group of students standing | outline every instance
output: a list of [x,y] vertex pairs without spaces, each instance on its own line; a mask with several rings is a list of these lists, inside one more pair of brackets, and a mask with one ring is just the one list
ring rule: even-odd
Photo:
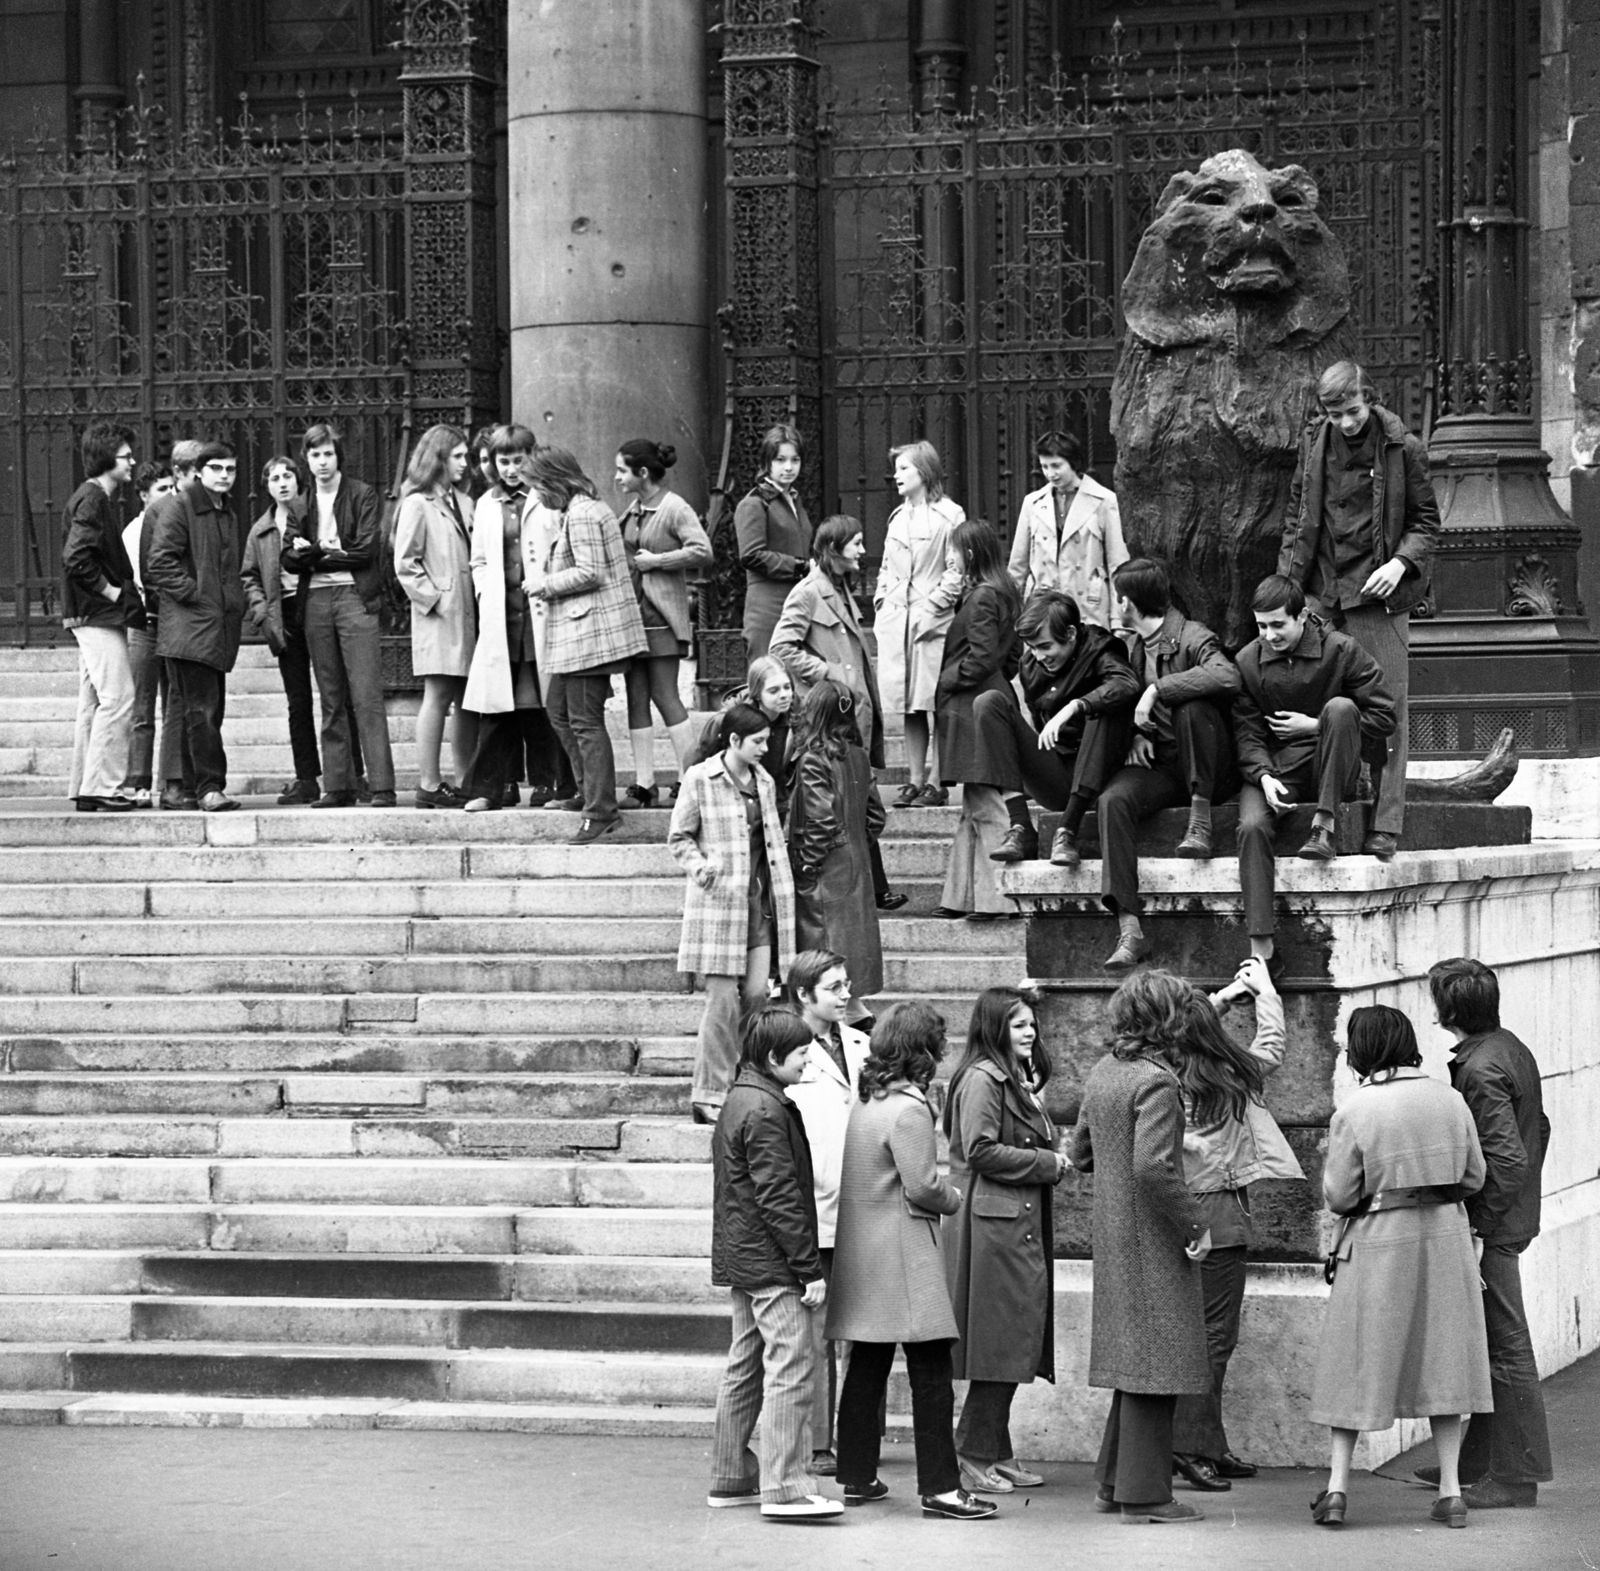
[[[737,1072],[714,1131],[712,1282],[731,1289],[733,1337],[717,1408],[708,1507],[757,1506],[773,1520],[822,1520],[890,1496],[878,1473],[886,1386],[897,1346],[906,1356],[922,1514],[961,1521],[993,1516],[997,1497],[1047,1482],[1017,1458],[1009,1420],[1018,1385],[1055,1377],[1052,1190],[1071,1171],[1092,1173],[1093,1289],[1089,1384],[1112,1392],[1095,1473],[1094,1509],[1137,1525],[1197,1522],[1204,1513],[1172,1495],[1175,1477],[1201,1492],[1223,1492],[1258,1469],[1233,1453],[1223,1422],[1223,1386],[1237,1340],[1253,1231],[1251,1185],[1304,1175],[1264,1103],[1264,1085],[1286,1054],[1285,1015],[1266,964],[1250,958],[1232,983],[1210,997],[1168,971],[1142,970],[1123,982],[1105,1010],[1107,1051],[1086,1076],[1075,1127],[1062,1140],[1044,1104],[1052,1064],[1028,994],[1000,987],[979,995],[943,1102],[949,1176],[937,1164],[935,1077],[946,1049],[944,1019],[921,1001],[891,1006],[866,1036],[844,1023],[854,989],[843,955],[809,949],[789,966],[783,1000],[746,1018]],[[1332,1430],[1329,1484],[1310,1504],[1316,1525],[1345,1523],[1356,1438],[1408,1416],[1429,1418],[1440,1461],[1417,1475],[1437,1490],[1430,1520],[1460,1529],[1472,1510],[1534,1505],[1552,1471],[1547,1427],[1521,1294],[1518,1257],[1539,1230],[1541,1171],[1550,1135],[1533,1054],[1500,1023],[1498,978],[1481,963],[1463,957],[1437,963],[1428,974],[1437,1020],[1454,1040],[1449,1086],[1426,1075],[1411,1021],[1386,1005],[1353,1012],[1345,1049],[1356,1084],[1329,1127],[1322,1200],[1340,1224],[1327,1267],[1332,1287],[1312,1381],[1309,1416]],[[1254,1040],[1242,1047],[1221,1023],[1225,1012],[1248,1002],[1255,1010]],[[952,1381],[969,1382],[958,1424]],[[825,1476],[836,1476],[843,1500],[821,1493]]]

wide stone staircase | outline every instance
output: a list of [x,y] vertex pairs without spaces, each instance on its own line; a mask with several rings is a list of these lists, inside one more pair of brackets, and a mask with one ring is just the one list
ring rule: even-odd
[[[0,1420],[19,1422],[443,1426],[694,1433],[706,1429],[730,1331],[725,1295],[709,1286],[709,1131],[689,1122],[689,1065],[702,1000],[673,969],[683,883],[665,847],[666,813],[630,813],[620,839],[570,848],[571,817],[524,809],[479,816],[400,809],[82,816],[20,802],[0,814]],[[886,995],[932,998],[959,1034],[976,990],[1023,975],[1020,923],[958,924],[932,919],[953,813],[892,812],[885,860],[912,904],[885,922]],[[8,656],[0,723],[36,702],[25,657]]]

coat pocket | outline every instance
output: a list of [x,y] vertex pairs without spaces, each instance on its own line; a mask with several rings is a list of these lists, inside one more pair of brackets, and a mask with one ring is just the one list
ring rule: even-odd
[[991,1193],[974,1196],[972,1204],[972,1215],[981,1218],[1014,1220],[1022,1214],[1021,1198]]

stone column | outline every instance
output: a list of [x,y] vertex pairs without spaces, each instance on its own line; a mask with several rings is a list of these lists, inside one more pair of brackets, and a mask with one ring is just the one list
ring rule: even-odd
[[1577,578],[1578,533],[1553,496],[1534,411],[1526,302],[1530,229],[1527,11],[1512,0],[1447,0],[1443,21],[1443,127],[1440,253],[1440,358],[1436,371],[1439,415],[1429,446],[1444,526],[1433,570],[1433,618],[1412,621],[1411,746],[1414,753],[1481,754],[1503,726],[1512,726],[1523,753],[1562,755],[1600,752],[1600,650],[1580,609]]
[[77,10],[79,67],[78,82],[74,95],[78,105],[78,124],[80,131],[87,132],[110,121],[125,100],[120,81],[121,66],[118,35],[118,7],[115,0],[78,0]]
[[509,16],[508,125],[510,168],[512,413],[545,441],[572,448],[609,502],[615,450],[625,440],[642,437],[673,443],[680,454],[670,483],[700,510],[707,504],[707,471],[715,468],[706,371],[710,345],[705,7],[701,0],[653,0],[647,5],[597,3],[593,0],[512,0]]

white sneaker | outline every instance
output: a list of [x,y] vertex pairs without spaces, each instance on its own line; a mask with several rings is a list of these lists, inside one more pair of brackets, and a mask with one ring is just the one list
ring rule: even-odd
[[760,1511],[763,1517],[781,1520],[815,1521],[841,1517],[845,1509],[843,1502],[819,1495],[808,1495],[799,1500],[780,1504],[763,1504]]

